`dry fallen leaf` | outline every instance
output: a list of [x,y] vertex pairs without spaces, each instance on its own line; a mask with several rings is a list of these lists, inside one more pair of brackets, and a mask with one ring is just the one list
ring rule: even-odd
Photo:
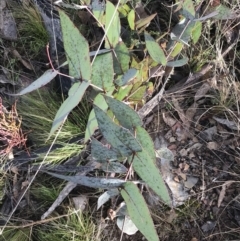
[[178,99],[174,97],[176,96],[172,95],[172,102],[176,110],[177,111],[180,118],[183,123],[184,126],[189,127],[190,127],[190,120],[188,120],[183,110],[180,106]]
[[215,142],[208,142],[207,144],[207,148],[209,148],[211,150],[218,150],[219,149],[219,145]]
[[171,223],[172,223],[172,221],[178,217],[178,215],[173,208],[169,213],[169,215],[166,220],[166,222]]
[[16,167],[12,167],[11,170],[14,174],[13,181],[13,196],[16,201],[18,198],[19,193],[18,190],[19,192],[18,181],[18,168]]
[[11,10],[7,9],[6,8],[6,2],[5,0],[1,0],[0,3],[0,37],[9,40],[16,41],[17,39],[17,32],[16,23],[12,13]]
[[207,221],[203,226],[202,224],[201,230],[202,228],[203,232],[207,232],[211,230],[213,230],[216,225],[216,221]]
[[172,151],[175,151],[177,149],[177,145],[176,144],[172,144],[167,147],[167,148]]
[[197,177],[189,176],[188,176],[186,181],[184,182],[184,186],[189,189],[190,189],[195,185],[196,185],[199,179]]
[[163,119],[166,124],[170,127],[172,127],[176,124],[177,120],[173,118],[169,115],[168,115],[165,113],[163,113]]
[[217,130],[216,126],[212,126],[214,127],[211,127],[203,131],[199,134],[200,138],[204,140],[205,141],[212,141],[215,134],[216,136],[217,134]]
[[178,127],[175,132],[176,136],[177,136],[177,140],[179,141],[183,141],[187,139],[188,138],[190,133],[184,128],[181,126],[182,127]]
[[175,176],[174,178],[174,182],[175,181],[179,183],[180,181],[178,176]]
[[16,85],[16,83],[13,83],[15,82],[9,79],[4,75],[0,75],[0,83],[4,84],[8,83],[12,85]]
[[229,121],[231,120],[215,117],[212,118],[221,124],[225,125],[229,128],[233,130],[239,130],[239,122],[238,124],[233,121]]
[[205,97],[206,93],[210,90],[211,87],[208,83],[204,83],[197,91],[194,98],[195,100],[195,102],[201,98]]
[[229,180],[231,181],[227,181],[222,185],[222,189],[219,195],[218,202],[218,207],[220,207],[223,200],[225,196],[226,192],[226,188],[230,186],[234,181]]
[[179,153],[179,154],[183,157],[188,155],[188,151],[185,149],[181,149]]
[[88,198],[84,195],[80,195],[80,196],[72,198],[74,205],[76,210],[84,211],[88,202]]
[[183,171],[186,172],[188,171],[190,166],[188,165],[190,164],[184,163],[184,167]]
[[179,163],[179,168],[182,169],[183,169],[184,165],[183,163]]
[[198,239],[194,237],[194,238],[191,239],[191,241],[198,241]]
[[114,220],[114,219],[116,216],[116,211],[115,211],[112,209],[108,209],[107,213],[108,217],[112,220]]
[[18,52],[18,51],[14,49],[10,52],[26,67],[26,68],[30,70],[33,70],[32,66],[25,60],[24,60]]

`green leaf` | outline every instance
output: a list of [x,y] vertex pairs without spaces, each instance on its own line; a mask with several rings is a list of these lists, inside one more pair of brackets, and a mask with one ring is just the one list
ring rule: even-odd
[[61,22],[62,32],[63,36],[64,50],[65,50],[69,66],[69,72],[70,76],[71,76],[78,79],[86,80],[90,80],[91,78],[91,66],[89,52],[89,47],[88,43],[84,37],[83,37],[67,15],[61,10],[59,10],[59,14]]
[[98,162],[102,163],[107,162],[111,160],[117,160],[117,159],[122,157],[120,153],[115,149],[111,147],[112,148],[108,148],[102,145],[102,143],[93,138],[91,144],[91,154],[94,159]]
[[142,128],[138,126],[136,129],[136,139],[138,140],[142,147],[142,152],[138,152],[134,157],[133,163],[133,167],[134,169],[141,178],[146,182],[149,187],[153,189],[156,194],[161,198],[163,202],[171,207],[172,203],[171,204],[171,199],[167,188],[165,184],[159,169],[157,166],[156,162],[156,158],[154,150],[154,146],[152,141],[148,133]]
[[129,94],[131,90],[133,85],[131,85],[133,84],[129,85],[118,88],[118,90],[116,94],[114,96],[116,99],[121,101]]
[[92,69],[92,79],[91,83],[100,88],[104,90],[105,93],[112,89],[113,85],[114,87],[113,81],[114,75],[113,64],[112,53],[106,53],[108,54],[104,54],[97,56],[93,64]]
[[117,225],[120,230],[124,233],[128,234],[129,235],[133,235],[140,229],[138,229],[130,218],[129,216],[117,216]]
[[19,92],[20,93],[14,94],[10,94],[8,95],[14,96],[18,96],[26,94],[38,89],[42,87],[48,83],[54,78],[55,78],[58,73],[59,72],[49,69],[51,70],[48,70],[40,77],[24,89]]
[[195,25],[192,31],[192,39],[194,44],[196,44],[200,37],[202,32],[202,23],[200,21],[196,21]]
[[118,189],[111,189],[105,192],[100,196],[99,195],[98,201],[97,210],[110,199],[110,198],[115,196],[119,194],[119,193]]
[[131,182],[128,182],[124,184],[124,189],[121,190],[121,194],[127,206],[128,213],[131,219],[139,230],[146,238],[147,240],[152,241],[158,241],[159,239],[156,230],[146,203],[144,199],[137,186]]
[[[100,49],[102,50],[92,51],[88,54],[90,55],[88,56],[92,57],[96,55],[99,55],[110,52],[112,51],[109,49]],[[68,63],[68,61],[66,61],[60,65],[59,68],[66,66]]]
[[192,35],[192,31],[194,30],[195,22],[193,21],[188,20],[185,18],[184,18],[174,27],[171,33],[171,39],[174,40],[179,41],[184,44],[188,45],[188,43]]
[[186,65],[188,62],[188,58],[185,57],[179,60],[171,61],[167,63],[167,66],[172,67],[180,67]]
[[50,132],[49,137],[58,129],[64,120],[73,109],[78,105],[82,98],[85,92],[89,85],[89,82],[83,81],[82,83],[80,82],[76,83],[70,88],[69,93],[69,97],[63,102],[56,115],[53,122],[52,127]]
[[163,147],[157,150],[156,151],[156,157],[160,158],[161,159],[165,159],[170,161],[168,162],[173,161],[174,161],[174,156],[172,152],[173,151],[170,151],[167,147]]
[[122,164],[118,162],[107,162],[109,163],[104,163],[101,165],[101,169],[106,172],[117,173],[127,173],[128,169]]
[[100,188],[105,189],[121,187],[126,181],[125,181],[121,179],[113,178],[107,177],[109,178],[101,178],[89,177],[81,175],[73,176],[69,176],[53,173],[49,172],[45,172],[47,173],[50,175],[51,175],[60,179],[66,180],[74,183],[89,187],[94,188]]
[[128,22],[131,29],[131,30],[135,30],[135,11],[133,9],[129,12],[128,17]]
[[[98,125],[94,110],[95,109],[92,109],[88,118],[87,129],[86,127],[84,142],[85,140],[85,144],[86,143],[98,128]],[[95,98],[93,103],[103,110],[107,110],[108,106],[104,98],[101,94],[98,94]]]
[[106,96],[104,96],[107,103],[109,107],[112,111],[116,118],[119,122],[121,126],[130,130],[133,130],[135,127],[143,125],[142,124],[142,122],[139,116],[136,111],[135,111],[130,107],[124,103],[113,98]]
[[109,49],[101,49],[96,51],[92,51],[89,53],[90,57],[92,57],[96,55],[99,55],[111,52],[111,50]]
[[195,10],[194,5],[192,0],[184,0],[183,3],[181,13],[185,18],[192,20],[195,18]]
[[105,30],[107,38],[105,42],[105,47],[108,48],[114,48],[118,44],[120,37],[120,28],[121,28],[119,16],[118,12],[113,4],[109,1],[107,1],[106,6],[106,19]]
[[163,51],[159,45],[160,44],[156,43],[154,39],[146,32],[144,34],[145,38],[146,46],[149,53],[153,60],[160,64],[164,65],[165,66],[167,62],[167,60]]
[[172,44],[174,44],[174,48],[171,54],[171,57],[175,57],[182,51],[183,47],[183,43],[179,42],[175,43]]
[[105,3],[103,2],[98,1],[100,0],[92,0],[91,7],[92,5],[92,12],[94,16],[101,24],[103,23],[103,19],[105,7]]
[[219,13],[215,16],[213,18],[221,20],[225,20],[237,18],[238,17],[234,11],[234,9],[233,11],[230,7],[229,9],[228,7],[221,4],[218,6],[217,6],[215,10]]
[[142,149],[139,144],[136,140],[134,136],[130,133],[130,131],[117,125],[109,118],[105,112],[98,107],[94,105],[94,109],[98,123],[100,129],[103,135],[112,147],[118,149],[122,156],[126,157],[132,154],[133,152],[137,152],[142,150]]
[[137,89],[136,90],[131,92],[131,93],[128,97],[129,101],[132,101],[139,102],[143,101],[145,94],[146,94],[147,86],[145,85],[146,86],[142,86]]
[[130,59],[129,52],[126,46],[123,42],[119,42],[121,43],[118,43],[114,50],[115,54],[113,55],[114,65],[114,72],[118,75],[120,75],[124,73],[129,69],[129,65]]
[[127,207],[125,202],[121,202],[118,209],[116,211],[116,215],[119,216],[127,216],[128,214]]
[[86,129],[85,134],[84,142],[86,143],[91,137],[98,128],[98,124],[96,118],[94,110],[92,109],[89,115]]
[[132,10],[131,9],[127,4],[123,4],[123,1],[121,1],[121,3],[119,7],[118,6],[118,10],[120,18],[120,19],[123,18],[127,17],[128,13]]
[[138,70],[136,69],[132,69],[134,68],[130,69],[119,79],[114,82],[119,86],[123,86],[129,84],[129,82],[130,82],[137,76],[138,72]]
[[149,135],[145,129],[139,126],[136,129],[136,137],[142,147],[147,150],[149,157],[153,160],[155,160],[156,159],[155,152],[154,144],[151,137]]

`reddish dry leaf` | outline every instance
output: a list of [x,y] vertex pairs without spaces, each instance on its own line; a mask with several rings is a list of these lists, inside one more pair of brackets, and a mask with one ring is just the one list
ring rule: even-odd
[[220,5],[221,4],[220,0],[214,0],[210,1],[210,6],[212,7],[216,7]]
[[177,149],[177,145],[176,144],[172,144],[168,146],[168,149],[172,151]]

